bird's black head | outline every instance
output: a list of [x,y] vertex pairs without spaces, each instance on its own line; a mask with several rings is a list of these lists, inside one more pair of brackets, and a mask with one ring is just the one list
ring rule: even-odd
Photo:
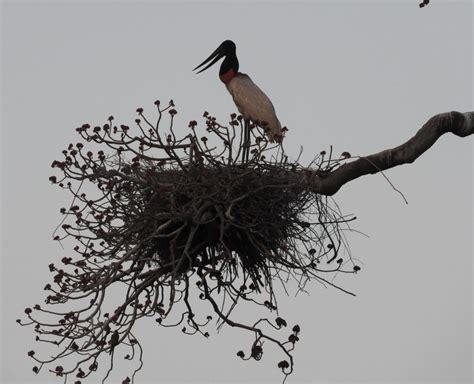
[[230,40],[225,40],[210,56],[194,69],[195,70],[207,64],[204,68],[200,69],[197,73],[199,73],[207,69],[214,64],[223,57],[226,57],[221,65],[219,74],[222,81],[227,82],[226,79],[230,76],[231,79],[238,72],[239,66],[238,60],[236,54],[236,46],[234,42]]
[[236,46],[234,42],[230,40],[225,40],[225,41],[221,43],[220,47],[225,53],[225,55],[231,54],[235,54],[236,50]]

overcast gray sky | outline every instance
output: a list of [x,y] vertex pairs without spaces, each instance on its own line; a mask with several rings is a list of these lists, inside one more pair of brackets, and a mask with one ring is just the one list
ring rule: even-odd
[[[206,109],[225,122],[236,108],[218,76],[218,65],[196,77],[191,71],[225,39],[235,40],[241,71],[248,74],[271,97],[281,122],[290,129],[285,142],[291,157],[304,147],[303,163],[332,144],[337,154],[347,150],[354,155],[364,155],[398,145],[413,135],[431,115],[449,110],[472,111],[472,2],[432,0],[430,5],[420,11],[417,0],[398,1],[308,1],[134,2],[128,1],[46,2],[4,1],[2,19],[2,322],[2,383],[56,382],[54,376],[45,372],[35,378],[27,351],[35,346],[33,330],[18,327],[15,321],[27,306],[43,301],[42,287],[52,278],[46,266],[69,252],[49,239],[60,218],[58,210],[69,201],[69,196],[49,184],[50,164],[68,143],[77,141],[74,128],[85,122],[100,124],[112,113],[118,122],[130,123],[135,117],[135,108],[152,109],[154,99],[174,99],[178,108],[177,122],[183,131],[191,119],[199,120]],[[445,136],[414,164],[390,170],[386,175],[408,197],[408,206],[380,175],[361,178],[345,186],[335,197],[345,213],[354,213],[359,218],[353,226],[370,236],[349,235],[352,255],[363,262],[360,274],[342,277],[336,281],[357,294],[355,298],[312,284],[311,295],[279,299],[287,320],[302,326],[302,339],[295,352],[295,372],[286,382],[472,382],[472,345],[472,138]],[[236,382],[247,383],[280,382],[277,351],[267,351],[261,362],[242,362],[234,353],[249,346],[250,336],[229,328],[206,339],[182,335],[179,329],[162,329],[145,322],[136,325],[136,334],[143,342],[145,364],[137,383]]]

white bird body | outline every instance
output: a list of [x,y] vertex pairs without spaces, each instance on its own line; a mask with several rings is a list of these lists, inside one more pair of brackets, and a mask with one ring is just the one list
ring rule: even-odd
[[281,125],[276,115],[274,107],[272,103],[265,93],[252,81],[248,75],[239,72],[239,64],[236,53],[236,48],[235,43],[230,40],[226,40],[203,62],[194,69],[194,71],[204,66],[198,73],[202,72],[224,57],[224,60],[220,66],[219,75],[220,80],[225,84],[235,103],[239,111],[244,118],[246,122],[244,130],[244,142],[243,146],[247,151],[250,146],[250,121],[264,129],[270,142],[280,142],[283,138]]
[[255,124],[261,127],[265,130],[270,142],[281,140],[282,134],[281,125],[276,115],[274,107],[272,103],[265,93],[254,83],[248,75],[239,72],[225,85],[232,96],[235,103],[239,111],[245,119],[250,120]]

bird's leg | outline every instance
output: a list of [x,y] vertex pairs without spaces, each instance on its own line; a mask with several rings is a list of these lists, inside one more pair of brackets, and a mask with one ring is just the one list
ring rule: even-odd
[[245,134],[245,162],[247,163],[249,158],[250,140],[250,121],[248,120],[246,121]]
[[249,156],[250,140],[250,121],[247,119],[245,119],[244,122],[243,142],[242,163],[247,163],[248,161]]
[[250,121],[248,122],[247,137],[247,149],[246,160],[248,163],[250,150],[251,142],[251,134],[250,129],[251,131],[250,125]]
[[244,119],[244,125],[242,133],[242,164],[246,163],[245,162],[245,157],[246,139],[247,121],[248,120]]

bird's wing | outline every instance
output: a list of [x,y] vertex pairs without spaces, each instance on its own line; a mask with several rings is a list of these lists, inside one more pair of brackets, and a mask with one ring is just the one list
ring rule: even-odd
[[273,105],[270,100],[262,90],[252,81],[248,75],[240,73],[225,85],[232,96],[239,111],[243,116],[258,125],[268,129],[267,133],[270,141],[274,141],[277,136],[281,136],[281,126],[274,109]]

